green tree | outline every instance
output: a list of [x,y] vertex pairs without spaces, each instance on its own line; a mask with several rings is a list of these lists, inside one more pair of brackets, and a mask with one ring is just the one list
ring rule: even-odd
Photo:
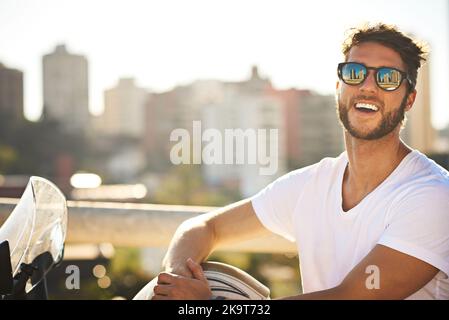
[[156,193],[154,197],[153,202],[165,204],[188,205],[218,206],[222,206],[230,203],[239,200],[240,195],[239,193],[222,189],[215,190],[207,186],[202,177],[199,166],[191,165],[181,165],[172,167]]
[[57,121],[46,118],[38,122],[33,122],[22,119],[18,119],[12,115],[1,111],[0,116],[0,170],[5,174],[14,174],[37,175],[49,177],[54,177],[56,173],[55,161],[59,155],[64,154],[70,155],[74,160],[74,164],[81,164],[83,158],[88,149],[85,139],[82,133],[75,134],[65,132],[64,128]]

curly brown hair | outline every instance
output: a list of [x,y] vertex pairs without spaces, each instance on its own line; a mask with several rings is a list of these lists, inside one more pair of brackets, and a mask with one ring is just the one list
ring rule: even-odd
[[369,25],[367,24],[361,27],[350,29],[351,33],[343,43],[342,50],[346,60],[347,60],[349,52],[353,47],[365,42],[377,42],[396,51],[401,57],[407,69],[406,71],[412,83],[409,91],[413,91],[416,85],[418,69],[422,66],[422,61],[426,61],[426,56],[428,53],[427,45],[421,42],[418,42],[398,30],[396,26],[379,23],[374,25]]

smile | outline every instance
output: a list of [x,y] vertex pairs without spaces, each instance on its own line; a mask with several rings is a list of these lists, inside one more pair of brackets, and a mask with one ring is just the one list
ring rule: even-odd
[[361,111],[371,112],[375,112],[378,111],[379,108],[375,105],[374,104],[362,103],[356,103],[355,106],[355,108]]

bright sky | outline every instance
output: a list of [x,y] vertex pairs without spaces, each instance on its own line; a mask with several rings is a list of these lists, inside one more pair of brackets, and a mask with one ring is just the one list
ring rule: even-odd
[[341,60],[340,47],[345,30],[364,21],[382,21],[398,25],[402,29],[429,43],[432,49],[431,72],[433,123],[438,129],[449,123],[449,0],[338,0],[289,1],[285,0],[187,0],[21,0],[0,0],[0,61],[8,66],[22,70],[25,75],[25,111],[28,118],[36,119],[41,112],[42,102],[41,60],[43,55],[53,51],[56,44],[65,43],[70,52],[85,55],[89,60],[90,106],[92,112],[97,113],[103,108],[103,91],[115,85],[119,77],[135,77],[140,86],[156,91],[167,90],[179,84],[186,84],[198,79],[242,80],[248,77],[251,65],[258,64],[261,75],[270,77],[277,88],[292,87],[315,90],[321,93],[334,93],[336,77],[336,65]]

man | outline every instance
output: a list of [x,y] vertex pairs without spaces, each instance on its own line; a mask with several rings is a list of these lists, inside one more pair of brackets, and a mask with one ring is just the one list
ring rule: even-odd
[[[381,24],[357,29],[342,46],[345,62],[338,65],[337,108],[344,131],[346,151],[336,158],[326,158],[314,165],[294,171],[278,179],[252,198],[186,221],[177,230],[164,260],[165,271],[158,276],[158,283],[154,288],[154,299],[210,299],[212,295],[199,263],[206,259],[215,247],[223,243],[242,240],[273,232],[297,242],[304,294],[286,298],[296,299],[449,299],[449,173],[419,152],[408,147],[399,136],[405,113],[412,108],[417,93],[415,89],[417,73],[425,52],[422,47],[393,27]],[[372,283],[368,281],[371,274],[379,277]]]

